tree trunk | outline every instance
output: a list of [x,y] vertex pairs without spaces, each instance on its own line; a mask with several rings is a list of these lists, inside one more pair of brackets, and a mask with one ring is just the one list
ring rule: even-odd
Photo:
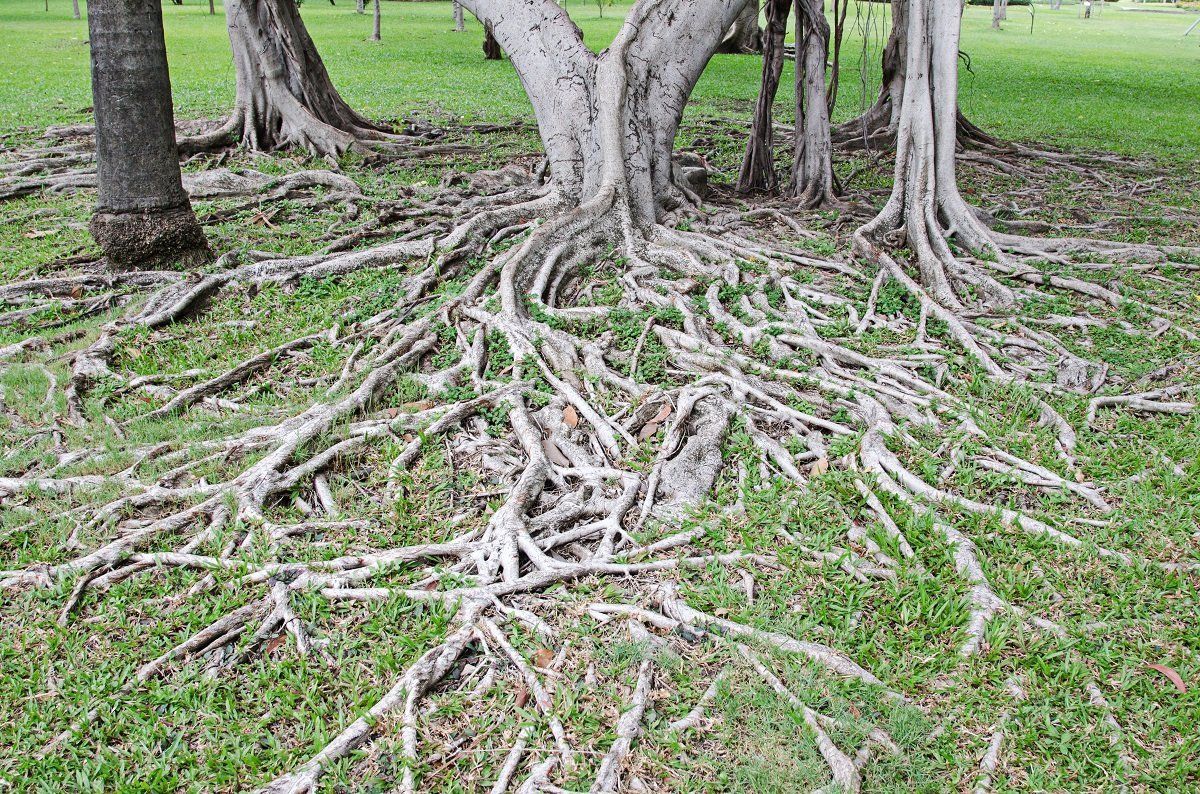
[[827,104],[830,117],[832,117],[836,102],[839,87],[840,71],[840,56],[845,26],[846,17],[850,0],[833,0],[833,13],[834,23],[833,46]]
[[73,0],[73,19],[81,19],[81,12],[79,2],[79,0]]
[[885,256],[879,246],[901,233],[917,264],[921,284],[937,304],[950,310],[962,309],[959,297],[973,291],[992,304],[1007,305],[1013,300],[1012,292],[971,265],[954,257],[947,239],[952,234],[961,248],[977,251],[997,251],[989,232],[958,192],[954,163],[958,133],[957,91],[960,13],[959,0],[909,0],[904,92],[897,132],[894,185],[890,198],[877,217],[855,233],[856,251],[872,259]]
[[824,14],[823,0],[796,0],[797,61],[796,66],[796,129],[795,154],[789,194],[797,198],[803,207],[816,207],[828,202],[834,196],[834,180],[832,168],[832,146],[826,88],[826,64],[828,53],[829,26]]
[[373,29],[370,38],[371,41],[381,41],[381,0],[374,0],[373,7]]
[[189,152],[236,141],[255,151],[270,151],[291,146],[302,147],[317,156],[338,156],[360,140],[383,140],[389,130],[360,116],[346,104],[332,83],[321,58],[292,0],[225,0],[225,9],[236,74],[236,102],[230,119],[219,131],[185,140],[180,147]]
[[673,162],[673,145],[686,102],[702,71],[744,4],[738,0],[718,0],[698,6],[687,0],[642,1],[633,8],[613,43],[599,55],[591,52],[566,12],[551,0],[512,3],[501,0],[464,0],[463,5],[489,27],[513,64],[534,109],[556,197],[564,206],[577,208],[568,221],[623,243],[648,233],[672,209],[695,198],[685,179],[686,173]]
[[898,120],[903,93],[906,50],[907,20],[909,0],[891,0],[892,27],[882,54],[882,76],[880,92],[875,103],[859,117],[841,125],[833,131],[833,141],[841,145],[870,149],[887,145],[893,138]]
[[761,83],[746,150],[736,186],[737,191],[743,193],[760,192],[773,192],[778,188],[773,159],[773,106],[778,88],[784,60],[784,50],[788,17],[791,9],[792,0],[765,0],[766,27],[763,33],[763,67]]
[[1002,28],[1000,22],[1007,19],[1007,12],[1008,0],[994,0],[993,7],[992,28],[998,30]]
[[356,13],[361,14],[365,14],[365,0],[356,0]]
[[491,25],[485,23],[484,28],[484,38],[482,48],[486,60],[502,60],[502,49],[493,32]]
[[89,229],[112,266],[122,268],[157,266],[167,263],[190,266],[209,258],[208,246],[182,186],[174,129],[173,111],[159,0],[91,0],[88,15],[99,197]]
[[749,0],[742,9],[737,18],[726,34],[718,49],[718,52],[732,54],[761,52],[763,47],[763,33],[759,23],[760,4],[758,0]]
[[455,0],[453,4],[453,8],[454,28],[455,32],[463,32],[465,29],[464,10],[461,4]]

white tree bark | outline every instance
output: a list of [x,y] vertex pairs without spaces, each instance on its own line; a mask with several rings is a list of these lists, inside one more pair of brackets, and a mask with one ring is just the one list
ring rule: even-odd
[[891,196],[879,215],[855,234],[855,245],[861,254],[877,259],[882,253],[875,241],[902,230],[920,273],[921,283],[935,301],[950,309],[962,308],[958,295],[973,285],[982,292],[985,299],[1000,305],[1012,302],[1012,292],[954,256],[947,241],[952,235],[960,246],[973,250],[997,251],[989,231],[963,199],[956,184],[955,157],[958,135],[957,97],[960,8],[959,0],[908,0],[904,89],[897,128],[895,177]]
[[490,28],[513,64],[532,103],[556,192],[568,203],[577,206],[590,199],[619,204],[633,226],[645,229],[685,196],[672,164],[673,142],[688,98],[699,76],[744,4],[743,0],[643,0],[635,5],[610,48],[596,55],[585,46],[580,31],[562,8],[550,0],[465,0],[463,5]]

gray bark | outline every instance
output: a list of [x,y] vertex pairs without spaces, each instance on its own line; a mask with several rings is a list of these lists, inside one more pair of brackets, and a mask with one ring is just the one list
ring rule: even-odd
[[381,0],[374,0],[373,7],[373,29],[370,38],[371,41],[381,41]]
[[1001,26],[1000,22],[1007,19],[1007,12],[1008,0],[994,0],[993,7],[992,28],[999,30]]
[[464,10],[461,4],[455,0],[453,4],[453,8],[454,28],[455,32],[463,32],[465,29]]
[[748,0],[727,32],[717,51],[721,53],[757,53],[762,51],[763,45],[763,32],[759,24],[760,6],[759,0]]
[[319,156],[338,156],[360,140],[382,139],[388,130],[361,116],[346,104],[332,83],[321,58],[292,0],[226,0],[224,6],[236,73],[236,101],[229,121],[218,131],[183,142],[184,150],[196,150],[235,141],[253,150],[268,151],[297,145]]
[[773,106],[778,88],[784,60],[784,51],[787,23],[791,7],[791,0],[767,0],[765,7],[766,27],[763,33],[763,69],[760,88],[746,150],[737,183],[738,192],[746,193],[759,191],[772,192],[778,187],[773,160]]
[[356,13],[361,14],[365,14],[365,0],[356,0]]
[[73,4],[73,19],[81,19],[81,12],[79,2],[79,0],[72,0]]
[[828,54],[829,26],[825,17],[822,0],[796,0],[797,59],[796,66],[796,83],[797,119],[794,163],[789,193],[807,207],[821,206],[834,197],[834,183],[832,164],[832,146],[826,88],[826,65]]
[[699,76],[744,4],[738,0],[643,0],[634,6],[612,45],[600,54],[592,53],[584,44],[581,33],[563,9],[550,0],[464,0],[463,5],[491,29],[515,68],[532,103],[555,190],[564,201],[577,205],[594,198],[616,204],[634,227],[645,228],[657,222],[661,215],[687,197],[679,172],[672,160],[673,145],[684,106]]
[[99,196],[90,230],[111,265],[122,268],[156,266],[168,263],[191,265],[208,258],[210,251],[182,186],[174,129],[174,121],[160,5],[156,0],[92,0],[88,15]]
[[952,255],[947,239],[951,234],[964,249],[996,251],[989,231],[962,198],[956,183],[955,156],[959,133],[959,116],[957,107],[960,0],[910,0],[906,24],[907,49],[904,70],[904,90],[897,127],[895,176],[891,196],[876,218],[856,233],[856,244],[863,255],[878,255],[872,242],[901,230],[916,261],[922,285],[942,307],[961,309],[958,295],[973,287],[992,303],[1005,304],[1012,302],[1012,292]]

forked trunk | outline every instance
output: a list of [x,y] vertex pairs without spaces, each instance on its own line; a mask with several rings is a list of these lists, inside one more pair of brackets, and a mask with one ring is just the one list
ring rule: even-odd
[[877,244],[902,232],[917,266],[923,288],[943,307],[960,309],[960,297],[975,291],[984,299],[995,304],[1011,303],[1012,292],[953,254],[947,238],[953,237],[960,248],[998,253],[988,230],[962,198],[956,183],[955,161],[958,131],[957,92],[958,86],[959,0],[909,0],[904,92],[897,131],[895,176],[891,196],[879,215],[856,234],[856,245],[864,255],[878,257]]
[[332,83],[321,58],[292,0],[226,0],[224,6],[236,73],[236,102],[231,118],[219,131],[185,141],[184,150],[207,148],[230,140],[257,151],[270,151],[295,145],[319,156],[339,156],[359,140],[382,139],[388,130],[364,118],[348,106]]
[[98,203],[89,228],[111,265],[122,269],[170,264],[193,265],[208,259],[210,251],[181,183],[160,4],[155,0],[91,0],[88,17],[97,155]]
[[743,5],[737,0],[723,0],[702,4],[689,0],[638,3],[633,9],[612,45],[597,56],[584,45],[582,35],[563,9],[550,0],[519,3],[500,0],[465,0],[464,6],[490,28],[512,62],[533,105],[555,192],[569,206],[591,208],[603,226],[617,219],[627,234],[648,229],[679,203],[695,198],[672,158],[673,145],[686,101],[704,68]]
[[999,30],[1001,26],[1000,22],[1007,19],[1007,12],[1008,0],[994,0],[993,7],[992,28]]
[[765,5],[766,27],[763,33],[763,67],[761,83],[746,150],[736,186],[737,191],[743,193],[760,192],[773,192],[778,188],[773,159],[773,105],[777,93],[785,55],[784,50],[788,16],[791,9],[792,0],[767,0]]
[[832,147],[826,84],[826,63],[828,54],[829,26],[825,17],[822,0],[796,0],[797,55],[796,78],[797,119],[794,163],[789,194],[798,199],[801,205],[808,207],[820,206],[833,198],[835,187],[832,165]]

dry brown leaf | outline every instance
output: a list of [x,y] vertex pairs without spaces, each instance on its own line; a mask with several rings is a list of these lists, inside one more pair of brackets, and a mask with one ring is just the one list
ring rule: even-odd
[[822,456],[811,465],[809,471],[811,476],[819,476],[828,471],[830,467],[830,463],[827,457]]
[[644,441],[656,434],[660,426],[658,422],[652,421],[643,426],[638,435],[638,442]]
[[55,234],[59,231],[55,229],[47,229],[43,230],[33,230],[25,233],[25,237],[32,239],[35,239],[50,236]]
[[265,647],[263,653],[265,655],[270,655],[281,646],[286,640],[286,632],[282,632],[270,640]]
[[548,669],[553,661],[555,655],[552,650],[545,648],[541,648],[534,654],[533,661],[534,665],[541,669]]
[[651,422],[660,424],[668,418],[673,411],[673,407],[669,403],[665,403]]
[[570,461],[551,439],[543,439],[542,444],[547,457],[550,461],[556,465],[565,467],[571,465]]
[[1170,680],[1171,682],[1180,693],[1187,693],[1187,687],[1178,672],[1166,665],[1153,663],[1147,663],[1148,667],[1160,673]]
[[428,410],[434,407],[434,403],[430,400],[422,400],[420,401],[406,403],[401,406],[401,409],[414,412]]
[[519,688],[516,695],[516,702],[515,704],[517,708],[522,708],[527,704],[529,697],[529,692],[523,682],[519,684]]
[[579,423],[579,418],[577,412],[572,406],[568,405],[563,409],[563,422],[571,428],[576,428]]

